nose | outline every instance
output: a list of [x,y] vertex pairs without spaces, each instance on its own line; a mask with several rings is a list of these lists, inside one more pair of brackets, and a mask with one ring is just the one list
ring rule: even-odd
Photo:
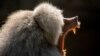
[[78,16],[75,16],[73,20],[76,22],[77,22],[77,28],[80,28],[81,23],[80,22],[78,19]]

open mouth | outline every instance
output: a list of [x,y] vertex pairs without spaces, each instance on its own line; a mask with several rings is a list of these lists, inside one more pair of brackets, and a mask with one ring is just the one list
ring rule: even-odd
[[76,34],[77,27],[79,30],[80,26],[80,22],[77,22],[77,26],[74,27],[70,30],[73,31],[74,34]]
[[69,18],[65,18],[64,21],[65,24],[63,28],[63,34],[60,36],[59,41],[59,46],[58,44],[59,49],[62,54],[62,56],[66,56],[66,51],[68,51],[64,48],[64,44],[65,36],[68,34],[65,34],[71,31],[75,34],[76,34],[76,30],[80,28],[80,24],[82,24],[78,21],[78,17],[77,16],[75,17]]
[[[80,22],[77,22],[77,26],[74,27],[70,30],[75,34],[76,34],[76,30],[80,28]],[[64,49],[64,45],[63,47],[62,52],[63,52],[63,56],[66,56],[66,51],[68,50]],[[64,42],[62,42],[63,46],[64,44]]]

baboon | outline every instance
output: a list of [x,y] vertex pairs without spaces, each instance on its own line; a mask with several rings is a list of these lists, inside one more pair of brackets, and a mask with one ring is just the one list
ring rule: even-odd
[[57,47],[59,39],[59,37],[62,33],[63,29],[62,31],[64,24],[64,18],[62,14],[62,10],[61,10],[49,3],[42,3],[35,7],[36,8],[32,11],[33,10],[20,10],[15,12],[8,16],[8,18],[4,25],[3,24],[0,30],[0,56],[61,56],[61,54],[58,49]]

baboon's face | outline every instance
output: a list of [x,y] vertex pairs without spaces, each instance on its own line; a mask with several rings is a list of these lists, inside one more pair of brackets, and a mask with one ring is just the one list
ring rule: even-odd
[[75,35],[76,32],[76,28],[80,28],[80,23],[77,16],[74,17],[68,18],[64,18],[64,24],[65,22],[63,29],[63,33],[70,32],[68,31],[73,31]]
[[64,51],[63,53],[64,47],[64,42],[65,36],[66,36],[68,32],[73,31],[75,35],[76,31],[76,28],[80,28],[80,23],[77,16],[76,17],[66,18],[64,18],[64,24],[63,29],[62,27],[63,32],[60,37],[59,40],[58,44],[58,48],[63,55],[67,52]]

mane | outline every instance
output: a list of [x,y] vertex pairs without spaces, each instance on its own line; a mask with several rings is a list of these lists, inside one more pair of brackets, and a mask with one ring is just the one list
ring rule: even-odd
[[[12,13],[9,17],[8,15],[8,20],[6,22],[2,27],[0,33],[0,55],[3,56],[16,56],[20,55],[21,56],[25,55],[32,56],[38,55],[39,56],[38,53],[41,53],[41,56],[44,54],[46,55],[50,54],[50,56],[54,56],[57,55],[59,56],[59,54],[58,50],[54,47],[50,46],[53,45],[57,45],[57,44],[59,37],[59,36],[62,32],[63,20],[62,11],[51,4],[47,3],[42,3],[35,7],[35,9],[33,11],[29,10],[22,10]],[[45,52],[45,53],[42,52],[46,51]]]

